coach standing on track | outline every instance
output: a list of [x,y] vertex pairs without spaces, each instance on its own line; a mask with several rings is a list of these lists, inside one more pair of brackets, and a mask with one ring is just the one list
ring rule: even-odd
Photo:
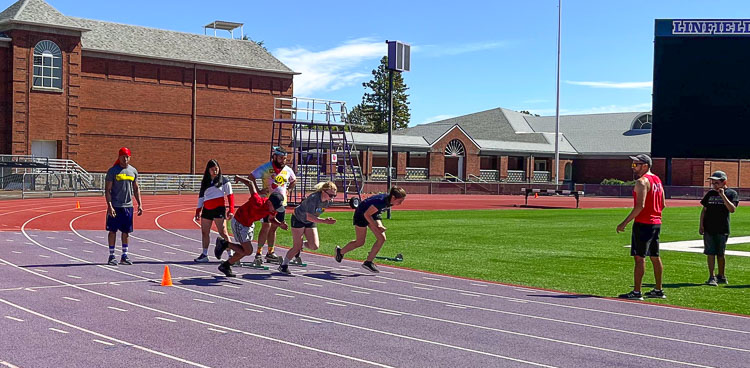
[[118,265],[114,255],[117,231],[121,231],[122,253],[120,264],[133,265],[127,254],[129,234],[133,231],[133,193],[138,204],[137,216],[142,215],[142,203],[139,188],[137,183],[138,171],[129,164],[131,153],[128,148],[123,147],[119,151],[119,158],[108,171],[105,178],[105,196],[107,207],[106,229],[108,233],[109,256],[108,265]]
[[638,300],[644,300],[641,291],[642,281],[645,270],[645,257],[650,257],[654,269],[655,287],[652,291],[645,293],[646,298],[666,298],[662,288],[662,278],[663,268],[659,253],[659,238],[661,226],[662,211],[665,205],[665,198],[664,189],[660,178],[651,172],[652,160],[648,155],[640,154],[636,156],[631,156],[633,173],[638,176],[633,192],[634,202],[634,208],[622,223],[617,226],[616,232],[623,232],[629,222],[635,220],[632,228],[631,247],[631,254],[634,258],[634,287],[631,292],[619,295],[619,298]]

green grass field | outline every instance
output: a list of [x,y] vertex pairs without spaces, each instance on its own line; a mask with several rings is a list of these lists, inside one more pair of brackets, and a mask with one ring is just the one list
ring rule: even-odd
[[739,251],[743,251],[750,252],[750,243],[742,243],[744,244],[739,244],[727,245],[727,250]]
[[[552,209],[536,210],[394,211],[392,220],[385,220],[388,240],[379,255],[392,257],[403,252],[405,262],[393,263],[400,266],[458,276],[586,294],[612,297],[631,290],[633,262],[629,254],[630,224],[625,233],[616,234],[615,227],[629,212],[625,209]],[[664,289],[668,298],[660,303],[750,315],[750,257],[728,257],[727,274],[730,284],[714,287],[703,285],[708,276],[705,255],[672,251],[661,251],[664,267]],[[661,242],[699,239],[698,230],[699,207],[669,208],[665,209]],[[342,246],[355,237],[350,212],[327,212],[340,221],[334,225],[319,225],[321,247],[317,252],[332,255],[336,245]],[[740,206],[732,218],[733,236],[750,235],[750,210]],[[374,239],[370,233],[365,246],[347,255],[348,259],[364,259]],[[277,244],[291,245],[290,233],[279,229]],[[647,261],[644,291],[653,286],[652,268]],[[750,245],[729,247],[736,250],[750,250]]]

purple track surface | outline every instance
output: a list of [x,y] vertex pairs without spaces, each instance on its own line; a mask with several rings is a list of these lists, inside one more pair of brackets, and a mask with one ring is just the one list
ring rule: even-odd
[[[134,232],[129,245],[133,266],[106,266],[106,232],[75,230],[74,220],[69,231],[42,231],[0,232],[0,367],[234,367],[277,366],[306,367],[616,367],[749,367],[750,363],[750,320],[746,317],[545,291],[430,274],[381,265],[381,274],[370,274],[355,261],[335,262],[332,258],[309,254],[302,255],[309,267],[292,267],[293,277],[271,271],[237,268],[238,278],[225,278],[215,269],[219,263],[193,264],[198,248],[199,230],[147,230]],[[175,287],[159,286],[165,264],[169,264]]]

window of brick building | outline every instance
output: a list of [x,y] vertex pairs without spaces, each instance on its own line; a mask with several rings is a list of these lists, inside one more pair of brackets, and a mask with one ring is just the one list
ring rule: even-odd
[[638,116],[633,123],[632,129],[637,130],[651,130],[652,128],[652,115],[649,113]]
[[60,49],[54,42],[47,40],[38,42],[34,49],[33,84],[34,87],[62,89],[62,54]]

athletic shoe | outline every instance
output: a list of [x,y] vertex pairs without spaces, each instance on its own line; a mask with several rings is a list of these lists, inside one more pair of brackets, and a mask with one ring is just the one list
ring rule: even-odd
[[727,280],[726,276],[717,276],[716,279],[718,284],[728,284],[728,280]]
[[341,263],[343,258],[343,254],[341,252],[341,248],[338,246],[336,246],[335,255],[335,260],[340,263]]
[[373,263],[369,261],[365,261],[362,265],[362,267],[368,270],[373,273],[378,273],[380,272],[377,268]]
[[217,237],[215,243],[214,254],[216,259],[221,260],[221,256],[223,252],[227,249],[228,245],[228,241],[227,241],[220,237]]
[[224,261],[218,266],[218,270],[223,273],[226,277],[237,277],[235,276],[237,275],[232,272],[231,265],[227,262],[229,261]]
[[643,300],[643,296],[641,292],[632,291],[630,292],[625,294],[621,294],[617,297],[623,299],[636,300]]
[[266,262],[275,263],[281,261],[281,257],[278,256],[273,252],[266,254],[265,258]]
[[293,258],[290,263],[298,265],[302,265],[304,263],[299,255]]
[[204,254],[201,254],[201,255],[193,260],[196,262],[201,263],[205,263],[209,262],[208,256]]
[[711,276],[706,282],[707,285],[714,286],[718,286],[717,278],[715,276]]
[[263,264],[263,260],[262,255],[258,254],[257,253],[253,262],[254,265],[257,266],[262,266]]
[[125,265],[133,265],[132,261],[131,261],[127,255],[122,255],[120,259],[120,264]]
[[291,275],[291,271],[289,270],[289,266],[287,265],[281,265],[278,267],[278,271],[287,275]]
[[234,251],[230,249],[228,249],[226,250],[228,258],[227,259],[231,258],[232,256],[233,258],[234,252]]
[[118,265],[117,261],[114,255],[110,255],[108,259],[107,265],[112,265],[114,266]]
[[644,294],[646,298],[655,298],[666,299],[666,295],[664,294],[663,290],[652,289],[651,291],[647,292]]

